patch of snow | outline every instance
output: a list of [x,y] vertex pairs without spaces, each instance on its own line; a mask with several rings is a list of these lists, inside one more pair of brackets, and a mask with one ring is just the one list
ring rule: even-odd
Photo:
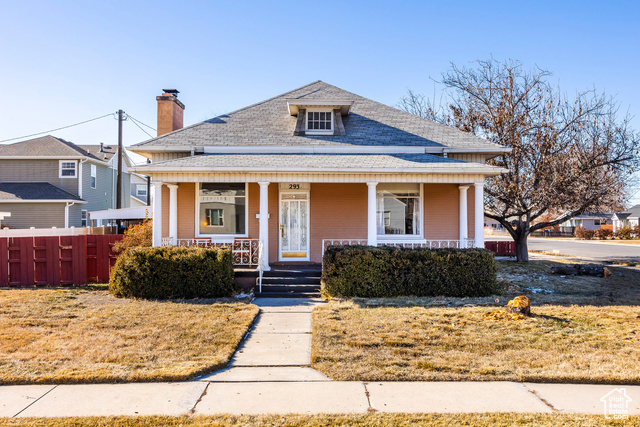
[[555,292],[552,290],[545,289],[541,288],[525,288],[523,289],[534,294],[539,293],[551,294]]

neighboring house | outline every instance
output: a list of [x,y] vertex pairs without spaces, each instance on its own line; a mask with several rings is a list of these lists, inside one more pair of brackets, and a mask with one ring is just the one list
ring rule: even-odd
[[613,214],[612,218],[614,233],[622,227],[627,226],[634,227],[640,224],[640,205],[635,205],[629,209],[625,212],[617,212]]
[[483,196],[485,178],[506,171],[486,164],[486,160],[509,150],[478,137],[407,113],[319,81],[233,112],[182,129],[183,104],[177,99],[177,91],[168,91],[158,98],[158,137],[132,146],[130,150],[151,159],[151,164],[131,168],[138,173],[151,176],[154,187],[154,245],[201,243],[197,239],[227,243],[242,238],[261,242],[264,248],[263,261],[265,268],[276,262],[321,262],[324,249],[330,244],[345,244],[345,240],[374,245],[389,243],[424,246],[484,246]]
[[130,173],[130,179],[131,200],[130,207],[140,207],[149,205],[148,201],[150,200],[149,189],[147,177],[136,173]]
[[590,213],[585,213],[568,220],[561,224],[562,227],[573,227],[574,229],[579,226],[583,227],[584,229],[591,230],[596,230],[600,228],[604,225],[612,225],[613,221],[612,218],[614,214],[612,213],[592,212]]
[[[102,145],[80,146],[53,136],[45,136],[38,138],[7,145],[0,145],[0,211],[10,212],[11,216],[3,220],[3,227],[16,228],[80,227],[89,225],[89,212],[93,210],[106,209],[115,205],[115,176],[117,172],[113,163],[113,153],[100,152]],[[123,173],[124,189],[123,206],[129,206],[129,182],[128,173]]]

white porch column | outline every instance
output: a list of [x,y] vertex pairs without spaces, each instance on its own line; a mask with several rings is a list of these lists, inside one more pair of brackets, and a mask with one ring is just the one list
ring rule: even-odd
[[484,181],[474,183],[475,191],[475,233],[474,237],[475,241],[475,248],[484,248]]
[[269,182],[258,182],[260,188],[259,211],[259,239],[263,246],[263,271],[270,271],[269,258],[269,243],[268,234],[269,230],[268,225],[269,214],[268,209],[268,190]]
[[370,246],[377,246],[377,237],[376,204],[376,199],[377,195],[376,190],[378,182],[367,182],[368,190],[368,240],[367,244]]
[[468,237],[468,214],[467,191],[470,186],[468,185],[459,185],[459,239],[461,248],[465,248],[466,246],[465,242]]
[[169,235],[171,242],[171,244],[175,245],[177,244],[178,214],[178,207],[177,196],[178,184],[166,184],[170,191],[169,204]]
[[154,192],[153,217],[153,221],[152,226],[153,230],[152,243],[154,247],[162,245],[162,188],[163,182],[153,182]]

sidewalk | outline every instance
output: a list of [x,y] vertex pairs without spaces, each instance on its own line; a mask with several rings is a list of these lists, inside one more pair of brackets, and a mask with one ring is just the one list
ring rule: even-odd
[[[295,299],[258,299],[254,302],[261,307],[261,312],[248,337],[235,354],[229,368],[192,381],[179,383],[158,383],[0,386],[0,417],[49,417],[72,416],[221,414],[325,413],[410,412],[496,412],[545,413],[554,412],[603,414],[604,403],[599,399],[618,387],[606,385],[541,384],[506,382],[335,382],[311,368],[311,311],[321,300]],[[640,415],[640,386],[620,386],[632,400],[628,407],[630,415]]]

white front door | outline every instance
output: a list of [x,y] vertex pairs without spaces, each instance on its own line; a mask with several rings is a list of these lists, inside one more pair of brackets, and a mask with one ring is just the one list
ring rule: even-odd
[[279,261],[310,261],[309,250],[309,192],[300,191],[302,192],[280,192],[280,227]]

